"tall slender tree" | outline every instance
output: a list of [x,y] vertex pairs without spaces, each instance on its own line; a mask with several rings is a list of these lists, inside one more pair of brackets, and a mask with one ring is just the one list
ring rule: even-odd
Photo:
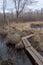
[[3,10],[4,22],[6,22],[6,16],[5,12],[6,8],[6,0],[3,0]]

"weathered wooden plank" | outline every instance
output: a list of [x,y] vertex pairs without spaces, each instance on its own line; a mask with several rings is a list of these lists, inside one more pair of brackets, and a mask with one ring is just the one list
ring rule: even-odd
[[25,37],[22,37],[26,39],[31,37],[35,35],[34,34],[30,34],[32,35],[29,35]]
[[25,43],[23,44],[25,44],[25,48],[30,47],[31,47],[34,52],[39,58],[43,63],[43,57],[31,46],[30,42],[26,39],[24,39]]
[[34,34],[27,36],[22,38],[23,41],[26,49],[30,54],[36,62],[38,65],[43,65],[43,57],[32,47],[30,43],[27,39],[28,38],[32,37],[33,35]]
[[[26,48],[31,46],[28,41],[26,41],[23,37],[22,39],[24,43],[25,47]],[[27,44],[27,42],[28,42],[28,43]]]
[[25,37],[22,37],[23,43],[24,41],[25,48],[28,47],[32,46],[31,45],[29,41],[25,39],[32,37],[33,36],[35,35],[33,34],[30,35]]
[[30,47],[26,48],[26,49],[30,54],[36,62],[38,65],[43,65],[43,64],[37,56],[35,55]]
[[42,63],[43,63],[43,58],[32,46],[31,48],[32,50],[35,55],[39,58]]

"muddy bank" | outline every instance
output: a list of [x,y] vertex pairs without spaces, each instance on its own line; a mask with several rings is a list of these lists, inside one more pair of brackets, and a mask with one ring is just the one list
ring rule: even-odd
[[22,42],[22,37],[26,36],[34,32],[30,30],[21,30],[20,28],[14,27],[9,26],[9,28],[7,25],[5,29],[5,27],[1,29],[2,31],[1,30],[0,35],[4,36],[5,38],[6,36],[7,44],[11,43],[9,44],[14,44],[17,49],[22,48],[20,49],[24,48],[24,44]]
[[10,27],[6,26],[6,28],[2,29],[1,28],[2,32],[1,33],[0,31],[1,35],[5,36],[6,34],[6,39],[8,44],[9,43],[13,45],[14,44],[16,48],[22,48],[20,49],[24,48],[24,44],[22,42],[22,37],[25,37],[26,36],[34,33],[36,35],[34,37],[29,39],[29,40],[32,44],[37,50],[41,50],[39,49],[43,50],[43,32],[39,31],[35,31],[30,29],[31,30],[27,29],[29,30],[25,29],[23,29],[12,26],[8,26]]

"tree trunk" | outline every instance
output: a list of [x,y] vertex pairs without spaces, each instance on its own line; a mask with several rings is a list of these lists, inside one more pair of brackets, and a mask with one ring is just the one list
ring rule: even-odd
[[16,15],[16,20],[18,23],[19,14],[17,10]]
[[6,22],[6,16],[4,11],[4,22]]

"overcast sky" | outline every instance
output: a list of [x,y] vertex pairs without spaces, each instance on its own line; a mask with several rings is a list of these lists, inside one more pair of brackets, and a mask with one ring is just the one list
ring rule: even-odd
[[[28,8],[30,9],[34,9],[32,10],[38,9],[38,10],[42,8],[43,8],[43,0],[35,0],[39,2],[37,4],[29,5]],[[15,9],[14,8],[14,5],[12,0],[7,0],[7,2],[6,11],[11,10]],[[3,0],[0,0],[0,11],[2,11],[3,6],[2,8],[3,3]]]

